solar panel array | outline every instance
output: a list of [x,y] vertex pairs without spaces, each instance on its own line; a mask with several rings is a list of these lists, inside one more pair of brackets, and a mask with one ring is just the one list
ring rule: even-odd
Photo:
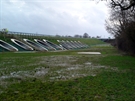
[[4,50],[11,51],[51,51],[66,50],[70,50],[77,49],[88,48],[89,46],[79,41],[71,41],[57,40],[59,44],[56,44],[50,41],[43,39],[42,40],[40,39],[41,40],[37,39],[32,40],[26,39],[21,40],[15,39],[11,39],[11,42],[13,43],[8,43],[2,40],[0,40],[0,48],[3,48]]

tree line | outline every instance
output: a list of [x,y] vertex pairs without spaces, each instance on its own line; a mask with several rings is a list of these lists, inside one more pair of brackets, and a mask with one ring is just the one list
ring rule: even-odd
[[135,54],[135,8],[134,10],[135,4],[135,0],[110,0],[110,2],[108,2],[109,11],[110,11],[109,17],[106,21],[105,27],[106,25],[106,30],[110,33],[115,37],[115,43],[114,45],[120,50],[126,53],[133,54]]
[[[91,36],[87,33],[85,33],[82,35],[76,34],[73,36],[68,35],[64,36],[63,36],[56,34],[56,37],[68,37],[81,38],[98,38],[96,39],[101,38],[101,36],[97,36],[93,37],[95,36]],[[108,38],[110,38],[109,36]]]

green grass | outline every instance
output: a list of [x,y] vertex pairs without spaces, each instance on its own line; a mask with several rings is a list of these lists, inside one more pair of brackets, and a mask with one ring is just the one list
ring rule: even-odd
[[[134,101],[135,99],[135,57],[128,56],[124,55],[112,47],[108,46],[92,46],[91,48],[82,50],[77,50],[58,52],[47,52],[25,53],[14,53],[10,52],[0,53],[0,97],[1,101],[40,101]],[[101,52],[101,55],[78,55],[77,52],[79,51],[94,51]],[[45,71],[43,70],[49,71],[45,75],[41,75],[35,76],[35,72],[40,71]],[[11,76],[11,72],[16,74],[20,76],[15,75],[9,78],[1,79],[2,76]]]
[[130,56],[107,56],[109,57],[104,57],[101,61],[100,59],[100,64],[103,64],[114,67],[119,67],[119,69],[130,69],[135,70],[135,67],[132,66],[135,66],[135,61],[134,63],[135,59],[135,58]]
[[42,82],[37,80],[25,81],[11,85],[5,92],[1,94],[1,99],[8,101],[12,101],[12,100],[17,101],[21,101],[25,100],[30,101],[36,100],[35,101],[41,100],[40,101],[85,101],[113,101],[111,100],[118,101],[133,101],[135,98],[135,90],[134,92],[135,84],[135,77],[132,75],[128,73],[121,73],[123,74],[112,72],[104,72],[95,77],[90,76],[82,78],[71,80],[66,81],[48,82]]

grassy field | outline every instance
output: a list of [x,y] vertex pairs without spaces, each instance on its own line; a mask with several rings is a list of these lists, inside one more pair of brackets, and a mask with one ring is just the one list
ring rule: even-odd
[[[88,49],[77,50],[58,52],[48,52],[18,53],[14,53],[10,52],[0,53],[0,97],[1,101],[134,101],[135,99],[135,57],[127,56],[118,51],[114,48],[110,46],[100,46],[92,46]],[[81,51],[88,51],[93,52],[91,51],[101,52],[101,55],[81,55],[76,53]]]

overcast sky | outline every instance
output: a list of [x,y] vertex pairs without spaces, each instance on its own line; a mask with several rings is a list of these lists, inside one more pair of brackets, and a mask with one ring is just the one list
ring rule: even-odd
[[5,28],[6,28],[10,31],[25,32],[31,33],[35,33],[49,35],[69,35],[73,36],[77,34],[82,36],[85,32],[89,34],[89,36],[95,36],[108,37],[110,36],[105,29],[105,19],[107,18],[108,14],[108,10],[106,6],[106,2],[102,1],[98,3],[94,1],[90,0],[0,0],[0,29]]

